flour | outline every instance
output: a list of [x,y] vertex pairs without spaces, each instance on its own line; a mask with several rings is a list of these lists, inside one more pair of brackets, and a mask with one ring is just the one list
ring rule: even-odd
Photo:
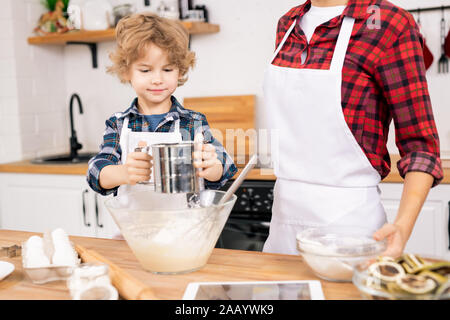
[[343,281],[351,281],[353,274],[353,266],[367,258],[367,245],[373,244],[375,241],[369,238],[337,237],[333,235],[326,235],[316,240],[301,239],[299,243],[299,247],[303,257],[307,263],[317,275],[328,280]]
[[349,281],[352,279],[353,271],[353,267],[348,263],[337,258],[331,258],[318,256],[314,256],[305,254],[304,258],[307,263],[313,270],[316,273],[323,278],[329,279],[330,280]]

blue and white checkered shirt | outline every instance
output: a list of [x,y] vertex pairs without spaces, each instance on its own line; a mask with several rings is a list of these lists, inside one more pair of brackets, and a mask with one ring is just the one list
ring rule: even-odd
[[[114,193],[116,196],[118,187],[111,189],[103,189],[99,184],[99,178],[100,172],[105,166],[122,164],[121,159],[122,152],[120,144],[120,135],[125,117],[129,117],[129,123],[128,127],[133,131],[152,132],[149,124],[143,115],[139,113],[137,105],[137,98],[135,98],[129,108],[124,112],[114,113],[106,122],[106,127],[103,137],[103,142],[100,146],[100,152],[89,161],[89,168],[87,174],[87,181],[90,187],[95,191],[103,195]],[[205,115],[185,108],[172,96],[172,107],[165,117],[159,124],[154,132],[173,132],[175,129],[175,121],[180,120],[180,131],[183,141],[190,141],[194,140],[194,134],[202,131],[205,143],[210,143],[215,146],[218,158],[222,162],[223,168],[223,174],[220,180],[215,182],[205,181],[205,187],[209,189],[219,189],[231,178],[236,174],[237,169],[232,159],[228,154],[220,142],[213,137]]]

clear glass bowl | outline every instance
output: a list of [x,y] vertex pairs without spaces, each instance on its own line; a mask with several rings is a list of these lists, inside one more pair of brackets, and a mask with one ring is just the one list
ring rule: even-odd
[[433,290],[433,292],[426,294],[414,294],[400,291],[394,292],[390,292],[386,290],[381,281],[371,276],[368,271],[370,265],[376,261],[374,260],[367,260],[355,266],[352,282],[358,289],[364,299],[371,300],[450,300],[450,277],[444,285],[448,289],[443,293],[438,293],[438,290]]
[[218,204],[225,192],[221,191],[205,190],[200,193],[199,201],[194,206],[187,200],[193,195],[184,193],[174,194],[164,194],[149,190],[136,192],[120,196],[107,200],[105,204],[119,228],[126,241],[143,268],[154,273],[163,274],[172,274],[192,272],[201,268],[206,264],[219,237],[237,198],[234,194],[231,199],[223,204]]
[[352,227],[341,226],[339,227],[325,227],[309,228],[297,234],[297,249],[310,269],[319,277],[325,280],[339,282],[352,282],[353,270],[356,265],[366,260],[374,258],[383,253],[386,249],[386,241],[375,241],[372,237],[373,231],[368,229]]

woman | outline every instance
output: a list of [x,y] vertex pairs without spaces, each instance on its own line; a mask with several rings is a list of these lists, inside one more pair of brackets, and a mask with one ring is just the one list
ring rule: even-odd
[[[290,254],[296,254],[295,236],[297,232],[311,226],[340,225],[369,228],[375,240],[388,239],[388,248],[384,254],[395,257],[401,255],[423,204],[431,187],[437,185],[443,177],[439,151],[439,140],[433,116],[426,80],[422,49],[423,40],[411,15],[385,0],[308,0],[303,4],[293,8],[279,20],[275,52],[265,75],[264,86],[265,106],[270,128],[279,130],[279,149],[272,151],[277,179],[274,191],[274,201],[270,233],[263,251]],[[392,224],[386,223],[386,215],[380,201],[378,184],[390,172],[390,159],[386,145],[391,119],[395,122],[396,142],[402,159],[396,164],[404,180],[403,192],[397,216]]]

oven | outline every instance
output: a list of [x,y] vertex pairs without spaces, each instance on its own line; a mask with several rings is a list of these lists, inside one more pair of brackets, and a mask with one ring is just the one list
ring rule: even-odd
[[[245,180],[236,191],[237,200],[231,212],[229,217],[216,245],[216,248],[235,249],[251,251],[261,251],[269,233],[269,225],[271,218],[271,214],[273,199],[273,191],[275,180]],[[233,181],[228,181],[222,190],[227,190]]]

